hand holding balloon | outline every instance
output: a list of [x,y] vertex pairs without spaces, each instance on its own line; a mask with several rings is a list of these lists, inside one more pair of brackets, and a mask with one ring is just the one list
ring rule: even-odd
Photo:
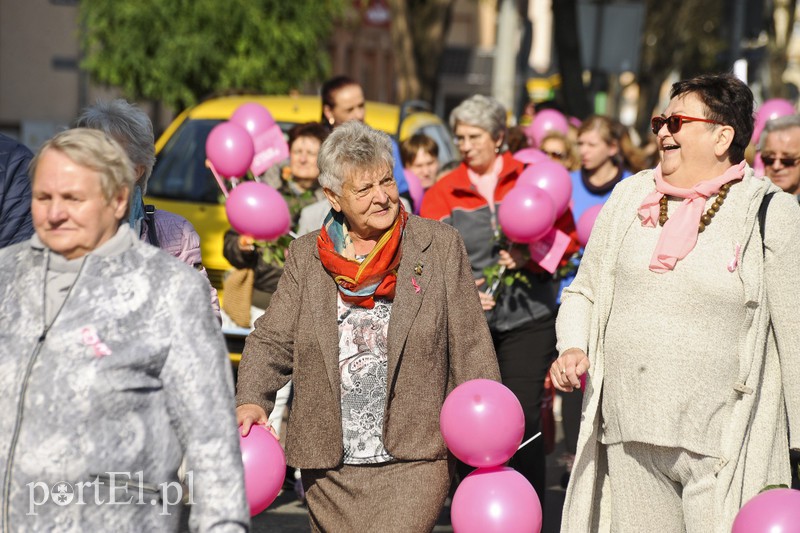
[[284,481],[286,466],[286,460],[282,449],[276,437],[263,426],[255,425],[250,428],[246,436],[240,435],[240,443],[244,472],[246,497],[250,508],[250,515],[254,516],[261,513],[272,503],[279,493]]

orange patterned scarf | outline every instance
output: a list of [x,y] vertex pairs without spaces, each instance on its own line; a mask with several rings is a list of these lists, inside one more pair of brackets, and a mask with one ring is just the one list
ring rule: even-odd
[[373,249],[362,262],[343,256],[344,251],[351,243],[347,227],[343,215],[332,210],[327,216],[318,237],[317,246],[323,266],[337,284],[342,299],[346,302],[370,309],[374,307],[374,297],[380,297],[392,300],[395,294],[397,268],[401,258],[401,241],[408,215],[400,203],[398,216],[393,224],[381,237]]

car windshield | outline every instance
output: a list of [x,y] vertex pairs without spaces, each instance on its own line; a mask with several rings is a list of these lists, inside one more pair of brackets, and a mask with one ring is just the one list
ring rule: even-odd
[[[224,198],[210,170],[205,165],[205,143],[210,131],[224,120],[210,119],[191,119],[185,121],[171,137],[159,154],[147,187],[147,195],[156,198],[213,204],[224,204]],[[287,139],[287,131],[295,124],[289,123],[277,122]]]
[[205,165],[205,141],[212,128],[222,120],[186,120],[169,140],[159,154],[147,187],[147,195],[158,198],[215,204],[223,202],[222,194],[211,172]]

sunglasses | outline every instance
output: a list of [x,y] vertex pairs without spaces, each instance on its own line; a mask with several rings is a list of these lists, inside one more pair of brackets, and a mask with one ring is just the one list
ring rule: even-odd
[[562,160],[566,159],[567,155],[568,154],[560,152],[552,151],[544,151],[543,149],[543,153],[553,160]]
[[773,156],[762,155],[761,158],[765,166],[769,167],[773,166],[776,161],[779,161],[783,167],[793,167],[800,163],[800,157],[794,158],[777,158]]
[[708,119],[685,116],[676,114],[669,117],[656,116],[651,119],[651,126],[653,133],[657,135],[661,128],[666,124],[668,131],[672,134],[679,132],[682,127],[683,123],[692,122],[702,122],[720,125],[722,125],[722,123]]

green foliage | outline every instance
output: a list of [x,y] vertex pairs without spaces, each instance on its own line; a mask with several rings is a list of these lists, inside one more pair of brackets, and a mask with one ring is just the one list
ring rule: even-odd
[[[526,271],[522,269],[516,270],[508,270],[498,264],[494,264],[483,268],[482,273],[485,279],[485,284],[491,293],[496,297],[504,286],[509,287],[516,283],[522,284],[527,287],[531,286],[530,280],[527,275]],[[495,230],[492,240],[493,247],[498,250],[505,250],[510,251],[516,244],[508,240],[499,225]],[[521,266],[530,261],[530,255],[527,247],[523,247],[523,261]],[[498,282],[497,288],[492,290]]]
[[273,241],[257,241],[256,246],[261,250],[264,261],[268,264],[272,264],[283,269],[286,259],[286,252],[293,238],[288,235],[284,235]]
[[334,19],[344,11],[344,0],[87,0],[79,3],[82,32],[80,40],[86,57],[82,65],[97,81],[122,88],[128,98],[159,100],[179,111],[212,94],[230,90],[246,90],[274,94],[284,93],[305,83],[317,81],[328,75],[329,59],[323,51]]

